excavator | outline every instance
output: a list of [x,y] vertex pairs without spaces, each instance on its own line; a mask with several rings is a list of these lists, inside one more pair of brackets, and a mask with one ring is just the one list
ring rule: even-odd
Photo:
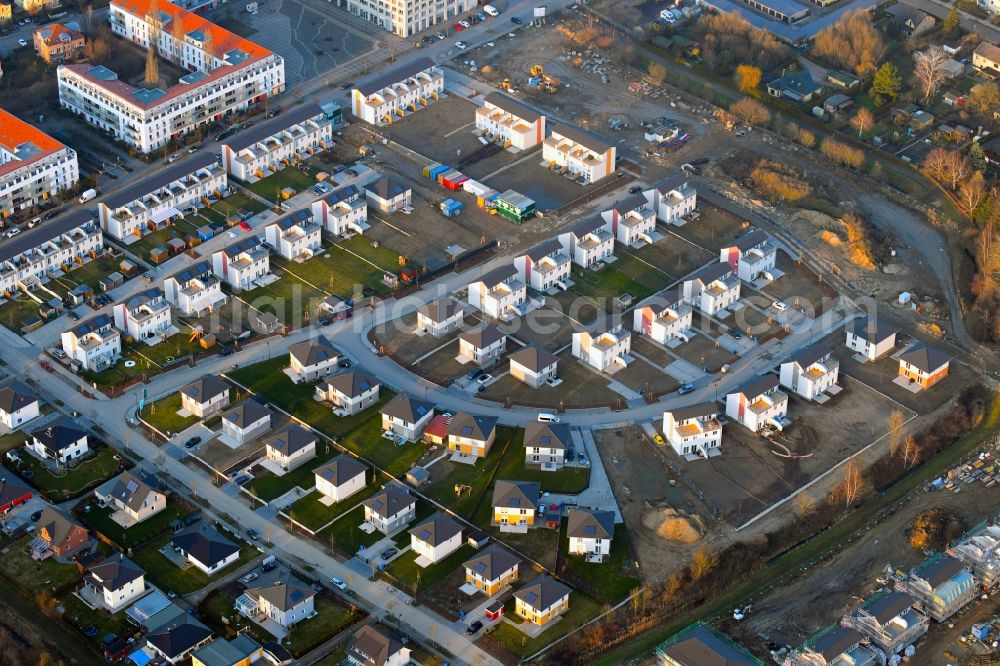
[[536,63],[530,68],[529,72],[532,79],[537,81],[536,87],[548,93],[553,94],[559,91],[560,84],[559,80],[546,74],[542,64]]

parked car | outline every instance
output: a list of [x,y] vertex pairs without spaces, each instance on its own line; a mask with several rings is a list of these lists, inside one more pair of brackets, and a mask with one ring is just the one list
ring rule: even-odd
[[330,582],[333,586],[343,591],[347,591],[348,587],[346,583],[342,580],[336,577],[331,577]]
[[522,19],[519,18],[515,16],[512,16],[510,20],[513,24],[518,25],[522,25],[523,23]]
[[444,40],[447,36],[443,33],[441,32],[437,32],[433,35],[439,40]]
[[234,352],[232,347],[225,346],[220,348],[219,353],[219,357],[225,357],[233,354]]
[[463,26],[458,23],[457,23],[453,25],[453,29],[456,31],[460,31],[464,30],[464,26]]
[[184,445],[186,448],[191,449],[201,443],[201,437],[195,436],[187,440]]
[[460,25],[464,28],[468,28],[470,27],[470,23],[465,20],[461,20],[457,23]]
[[465,42],[461,41],[455,41],[455,46],[461,50],[464,50],[468,48],[468,46]]
[[38,510],[31,514],[30,518],[32,522],[37,522],[40,518],[42,514],[42,510]]
[[247,585],[255,580],[260,577],[257,572],[251,572],[240,578],[240,582]]
[[260,540],[261,536],[259,532],[252,528],[248,528],[247,533],[250,538],[255,541]]
[[273,561],[265,561],[261,566],[262,572],[266,573],[271,571],[275,569],[279,566],[277,562],[272,560]]
[[43,219],[45,220],[49,220],[53,218],[58,215],[60,211],[58,210],[51,210],[44,214]]
[[68,314],[69,318],[73,321],[79,321],[81,316],[74,311],[69,309]]
[[788,305],[782,301],[776,301],[771,305],[776,311],[782,312],[788,309]]
[[483,373],[477,377],[477,383],[484,385],[492,379],[492,375],[487,373]]
[[340,359],[338,362],[338,367],[341,368],[350,368],[351,366],[351,362],[349,359],[343,358],[345,359]]
[[742,333],[737,328],[731,327],[726,331],[732,338],[738,340],[742,338]]
[[628,190],[629,194],[636,194],[642,191],[642,187],[638,185],[633,185],[635,186],[631,186]]
[[382,551],[381,558],[384,562],[388,560],[398,553],[398,548],[391,546]]
[[11,238],[21,233],[21,228],[14,227],[6,232],[4,235],[7,238]]
[[28,43],[24,38],[21,38],[17,40],[20,47],[27,47]]
[[467,635],[473,636],[483,628],[483,622],[477,620],[468,626],[467,631]]
[[584,453],[580,452],[582,453],[578,454],[577,460],[579,464],[585,466],[589,465],[589,462],[587,457]]
[[341,89],[343,90],[347,90],[351,89],[354,84],[353,82],[349,81],[342,84],[341,85]]
[[694,384],[689,383],[680,387],[677,392],[680,395],[685,395],[695,390]]

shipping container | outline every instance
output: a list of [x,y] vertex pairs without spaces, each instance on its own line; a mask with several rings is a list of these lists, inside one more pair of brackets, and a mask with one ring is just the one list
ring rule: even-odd
[[431,173],[438,167],[443,166],[439,163],[433,163],[423,167],[422,172],[422,176],[425,178],[431,178]]
[[428,178],[437,182],[441,174],[446,173],[452,170],[452,168],[446,165],[438,165],[433,169],[429,171]]
[[442,177],[442,185],[447,189],[454,191],[458,191],[462,189],[462,185],[470,178],[460,173],[456,177],[450,178]]

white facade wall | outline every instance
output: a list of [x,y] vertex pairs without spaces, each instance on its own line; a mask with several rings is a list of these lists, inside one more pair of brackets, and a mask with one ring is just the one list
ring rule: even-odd
[[107,329],[101,332],[91,332],[82,336],[78,336],[72,331],[63,332],[61,336],[62,348],[69,359],[78,363],[83,368],[90,371],[97,371],[113,363],[120,357],[122,349],[121,335],[118,331],[110,328],[110,323]]
[[159,335],[172,327],[172,322],[169,303],[163,297],[130,310],[125,303],[115,305],[114,314],[115,327],[129,336],[136,340],[142,340]]
[[236,152],[227,145],[223,145],[222,154],[226,169],[234,176],[245,181],[254,182],[268,173],[282,170],[289,164],[298,162],[333,145],[333,126],[322,113],[312,118],[293,125]]
[[[54,459],[64,464],[68,461],[76,459],[85,455],[90,451],[87,437],[83,436],[77,441],[58,452],[58,456]],[[26,443],[39,457],[52,459],[45,447],[35,439],[33,438]]]
[[136,579],[118,589],[113,590],[106,588],[101,588],[103,601],[106,607],[113,612],[125,606],[142,594],[145,590],[144,574]]
[[873,361],[882,356],[890,352],[895,346],[895,334],[888,337],[877,344],[870,342],[862,336],[858,335],[851,331],[847,331],[846,336],[846,346],[853,351],[864,356],[868,361]]
[[663,420],[663,429],[666,440],[678,455],[686,455],[698,452],[707,452],[720,447],[722,438],[722,427],[715,417],[707,418],[695,418],[675,420],[671,413],[665,412]]
[[625,365],[623,358],[631,351],[631,333],[623,329],[615,332],[608,332],[594,336],[587,332],[575,332],[572,337],[572,351],[573,355],[599,371],[604,371],[614,364]]
[[366,198],[362,193],[353,199],[340,201],[332,205],[323,200],[315,201],[312,206],[314,221],[321,225],[323,229],[335,236],[341,236],[350,231],[361,234],[368,228],[367,219],[368,208]]
[[665,308],[657,314],[651,306],[644,306],[633,311],[633,331],[643,334],[664,345],[691,328],[693,319],[693,309],[685,303],[678,303],[672,306]]
[[570,537],[568,550],[570,554],[579,555],[593,555],[597,554],[604,555],[610,554],[611,550],[611,539],[584,538],[582,537]]
[[479,309],[489,316],[500,319],[512,314],[517,314],[517,307],[526,301],[526,285],[518,280],[513,280],[508,282],[497,285],[492,288],[487,288],[484,283],[480,282],[470,284],[468,291],[469,304]]
[[387,86],[366,96],[357,89],[352,90],[352,111],[355,116],[371,124],[384,125],[400,118],[400,113],[405,113],[410,107],[417,109],[437,98],[444,91],[444,74],[440,68],[433,66],[401,81]]
[[7,428],[12,430],[17,428],[40,415],[40,401],[34,399],[34,401],[11,413],[0,410],[0,422]]
[[19,168],[14,165],[18,158],[0,145],[0,214],[5,216],[18,211],[28,209],[76,186],[79,180],[79,169],[76,151],[64,146],[37,160],[31,161]]
[[319,475],[315,475],[315,487],[317,491],[336,502],[340,502],[365,488],[365,473],[361,473],[339,486],[337,486]]
[[408,37],[428,28],[456,17],[477,7],[475,0],[448,0],[442,3],[429,0],[391,0],[387,2],[379,2],[375,0],[337,0],[337,6],[345,7],[348,11],[401,37]]
[[79,226],[41,242],[37,247],[27,250],[12,258],[0,263],[0,292],[12,294],[18,290],[20,284],[36,279],[41,281],[53,272],[71,270],[101,252],[104,247],[103,235],[99,226],[91,219]]
[[447,540],[435,546],[421,540],[411,533],[411,546],[413,551],[419,556],[423,556],[428,559],[433,563],[438,562],[446,557],[459,548],[462,544],[462,533],[459,532]]
[[295,225],[286,229],[277,224],[270,224],[265,227],[265,240],[276,252],[280,256],[289,260],[306,260],[322,249],[321,234],[320,226],[312,223]]
[[839,376],[839,362],[831,357],[828,360],[814,363],[808,367],[804,368],[794,361],[783,363],[780,367],[780,383],[799,395],[809,400],[813,400],[836,383]]

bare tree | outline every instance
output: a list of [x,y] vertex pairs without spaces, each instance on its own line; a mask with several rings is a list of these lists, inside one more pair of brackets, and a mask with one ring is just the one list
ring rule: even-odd
[[900,410],[896,409],[891,412],[888,418],[888,436],[890,455],[895,455],[902,437],[902,428],[904,421],[904,415]]
[[157,55],[157,48],[155,44],[151,39],[149,47],[146,54],[145,77],[145,84],[152,87],[158,85],[159,81],[159,73]]
[[854,129],[857,129],[860,137],[873,127],[875,120],[874,116],[869,109],[861,106],[851,120],[851,124]]
[[739,118],[748,125],[762,125],[770,121],[771,115],[767,107],[758,100],[748,97],[744,97],[731,105],[730,112]]
[[918,463],[921,451],[919,445],[911,435],[905,439],[900,453],[902,460],[905,469],[910,469]]
[[851,460],[844,468],[841,482],[834,488],[831,494],[831,498],[835,501],[843,501],[844,507],[849,507],[855,503],[860,497],[862,493],[864,485],[864,481],[861,471],[856,462]]
[[927,175],[941,182],[950,186],[952,190],[956,189],[959,183],[970,175],[971,167],[967,159],[957,151],[952,151],[942,148],[934,148],[927,155],[924,162],[923,169]]
[[933,45],[928,49],[916,54],[913,76],[916,84],[922,93],[925,102],[930,102],[945,79],[945,67],[948,60],[948,56],[939,45]]
[[959,186],[959,204],[962,209],[967,215],[972,216],[985,200],[987,195],[985,179],[981,171],[975,170],[969,178],[961,182]]
[[648,67],[648,74],[651,80],[658,84],[663,83],[667,77],[667,70],[665,66],[660,63],[654,61],[650,61]]
[[879,31],[874,27],[871,15],[866,11],[854,11],[846,14],[837,22],[821,30],[815,38],[813,53],[816,57],[850,69],[862,77],[874,71],[884,52],[884,45]]
[[717,563],[717,558],[709,553],[704,544],[693,553],[689,568],[692,579],[698,580],[708,573]]
[[738,85],[740,91],[744,93],[750,92],[758,87],[762,79],[762,72],[759,68],[749,64],[740,64],[736,70],[736,77]]

